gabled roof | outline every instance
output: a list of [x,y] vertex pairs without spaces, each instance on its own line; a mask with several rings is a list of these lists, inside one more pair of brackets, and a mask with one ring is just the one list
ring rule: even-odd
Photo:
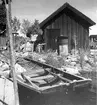
[[81,18],[88,22],[89,24],[89,26],[95,25],[96,23],[82,13],[73,7],[68,3],[66,3],[63,5],[53,13],[43,21],[40,23],[40,27],[42,28],[43,26],[57,15],[66,8],[67,8],[73,12]]

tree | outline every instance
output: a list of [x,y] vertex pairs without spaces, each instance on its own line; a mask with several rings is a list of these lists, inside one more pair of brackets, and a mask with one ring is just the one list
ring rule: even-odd
[[19,19],[16,17],[15,16],[12,20],[11,26],[12,24],[12,30],[13,32],[17,32],[20,28],[21,24]]
[[36,47],[38,44],[38,42],[39,44],[42,39],[42,35],[41,37],[42,33],[42,30],[40,29],[39,22],[40,21],[36,20],[34,22],[28,29],[26,36],[30,38],[30,39],[33,43],[33,47],[32,50],[33,52],[35,47],[36,49]]
[[[6,1],[6,4],[8,4],[8,0],[0,0],[0,3],[1,1],[4,5],[5,3]],[[13,1],[11,0],[10,0],[11,2]]]
[[31,22],[28,20],[23,19],[23,21],[21,25],[21,32],[26,35],[30,26],[31,26]]
[[37,35],[35,34],[40,35],[42,34],[42,30],[41,30],[39,25],[39,21],[35,19],[34,23],[29,27],[27,33],[27,37],[30,37],[31,39],[31,35]]

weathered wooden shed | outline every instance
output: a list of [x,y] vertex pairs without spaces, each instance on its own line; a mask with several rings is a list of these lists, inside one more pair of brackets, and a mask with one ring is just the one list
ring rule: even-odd
[[76,36],[77,48],[84,48],[84,49],[88,48],[89,42],[89,27],[95,25],[95,22],[94,22],[89,18],[79,11],[70,5],[71,4],[66,3],[62,6],[48,17],[43,21],[40,24],[40,26],[43,31],[44,41],[46,44],[45,49],[46,47],[46,51],[48,49],[52,49],[54,50],[59,49],[59,45],[63,45],[63,44],[68,46],[68,50],[70,51],[74,46],[74,37]]

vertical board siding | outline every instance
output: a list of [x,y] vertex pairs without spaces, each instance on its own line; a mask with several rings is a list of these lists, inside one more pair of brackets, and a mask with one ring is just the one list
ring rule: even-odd
[[52,25],[52,29],[56,28],[53,26],[55,26],[53,21]]
[[67,23],[67,18],[66,14],[62,14],[64,15],[64,22],[63,20],[64,24],[64,36],[68,36],[67,31],[67,25],[68,21]]
[[62,27],[62,16],[60,16],[60,29],[61,33],[60,31],[61,36],[63,36]]
[[[59,30],[61,27],[61,18],[59,17],[58,21],[59,25]],[[60,29],[60,33],[61,35],[61,31]]]
[[86,44],[85,46],[86,42],[85,44],[86,37],[85,39],[85,30],[83,26],[83,39],[84,49],[86,49]]
[[59,22],[57,18],[56,23],[56,27],[59,28]]
[[64,37],[64,15],[62,15],[62,34]]
[[82,35],[83,39],[82,40],[83,44],[83,48],[85,48],[84,37],[84,29],[82,25]]
[[58,17],[57,22],[58,27],[60,30],[60,26],[59,19]]
[[[79,24],[79,21],[76,20],[75,21],[73,17],[69,17],[68,14],[67,15],[64,11],[60,16],[58,16],[52,20],[51,21],[53,22],[48,23],[47,27],[45,28],[48,29],[60,29],[60,35],[65,36],[69,37],[68,38],[68,40],[69,52],[73,47],[74,49],[74,43],[73,36],[76,35],[77,45],[78,50],[80,48],[85,48],[83,49],[87,48],[89,43],[88,38],[89,34],[88,29],[90,27],[86,27],[86,25],[83,26],[80,22]],[[46,41],[45,41],[48,45],[47,38],[45,35]]]
[[79,49],[81,45],[80,42],[80,26],[78,22],[78,34],[79,40],[78,38],[79,47]]
[[57,20],[55,20],[54,25],[55,29],[59,29],[57,27]]
[[71,50],[73,47],[73,30],[74,32],[73,27],[73,19],[71,19]]
[[47,29],[44,29],[44,33],[45,43],[46,44],[45,47],[45,52],[47,49],[48,40],[47,35]]
[[76,23],[77,27],[76,26],[77,38],[77,48],[81,47],[80,46],[79,42],[80,38],[78,28],[78,23]]
[[71,49],[71,20],[68,16],[68,39],[69,37],[68,42],[68,46],[69,44],[68,51],[72,50]]
[[90,30],[86,29],[86,49],[90,48],[89,47],[89,31]]
[[81,48],[83,48],[83,30],[81,24],[80,26],[80,36]]

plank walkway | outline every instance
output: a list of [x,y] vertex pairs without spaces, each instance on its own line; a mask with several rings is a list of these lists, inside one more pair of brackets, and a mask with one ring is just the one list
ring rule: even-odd
[[0,78],[0,105],[14,105],[14,92],[13,83],[7,79],[3,78]]

